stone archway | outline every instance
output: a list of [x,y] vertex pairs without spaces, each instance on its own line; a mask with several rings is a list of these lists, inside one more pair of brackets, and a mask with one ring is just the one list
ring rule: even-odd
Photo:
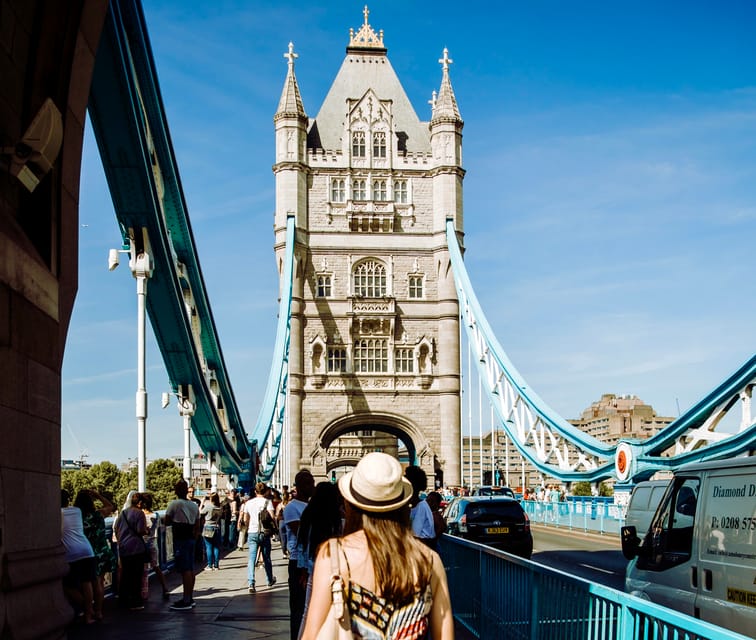
[[108,7],[107,0],[52,2],[37,0],[7,0],[2,3],[3,32],[12,45],[12,56],[5,49],[4,80],[0,89],[3,105],[0,147],[15,146],[44,102],[49,98],[61,114],[63,130],[62,146],[51,168],[32,192],[6,170],[0,176],[0,360],[0,436],[4,445],[0,450],[0,638],[61,638],[74,613],[64,599],[60,579],[68,570],[60,538],[60,473],[61,369],[68,327],[78,284],[78,200],[84,125],[95,56]]
[[353,453],[337,457],[328,454],[329,447],[340,437],[354,432],[367,429],[379,431],[395,437],[405,445],[408,453],[409,463],[419,465],[425,470],[430,482],[440,468],[438,458],[422,430],[416,425],[404,417],[390,414],[349,414],[338,418],[326,425],[318,434],[317,443],[309,457],[311,468],[316,478],[327,478],[331,469],[343,466],[354,466],[361,458]]

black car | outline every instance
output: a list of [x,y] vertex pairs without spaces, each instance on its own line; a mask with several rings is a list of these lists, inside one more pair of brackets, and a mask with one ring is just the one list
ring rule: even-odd
[[532,555],[533,544],[529,519],[520,503],[514,498],[499,496],[471,496],[469,497],[457,497],[448,506],[444,514],[447,526],[446,533],[476,542],[488,545],[527,559]]

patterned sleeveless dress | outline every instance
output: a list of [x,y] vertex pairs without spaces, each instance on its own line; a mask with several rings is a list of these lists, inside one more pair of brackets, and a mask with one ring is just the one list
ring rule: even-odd
[[358,584],[350,581],[347,596],[347,602],[350,614],[352,634],[355,639],[366,640],[424,640],[428,639],[429,618],[432,602],[432,591],[429,583],[424,592],[418,592],[412,602],[399,607]]

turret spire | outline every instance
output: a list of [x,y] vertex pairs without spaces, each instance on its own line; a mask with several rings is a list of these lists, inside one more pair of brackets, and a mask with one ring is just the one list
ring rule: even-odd
[[440,119],[452,120],[461,122],[461,117],[449,77],[449,65],[453,63],[453,59],[449,58],[448,49],[444,48],[442,57],[438,61],[442,66],[442,80],[440,89],[437,97],[433,105],[432,118],[431,123]]
[[289,116],[302,117],[306,117],[302,101],[294,71],[294,61],[298,56],[294,51],[294,46],[291,41],[288,46],[288,52],[282,55],[288,59],[288,70],[278,107],[275,117]]

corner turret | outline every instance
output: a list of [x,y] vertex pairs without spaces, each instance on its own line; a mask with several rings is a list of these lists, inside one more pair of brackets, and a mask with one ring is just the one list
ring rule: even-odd
[[275,217],[275,232],[285,232],[288,212],[294,212],[296,216],[296,226],[301,229],[306,227],[306,208],[307,196],[306,173],[306,145],[308,120],[305,113],[294,70],[294,61],[298,56],[294,51],[294,45],[290,41],[287,53],[283,54],[288,60],[288,70],[278,107],[274,117],[276,136],[276,162],[273,168],[276,178],[278,196]]
[[444,229],[447,218],[452,217],[455,222],[455,227],[460,230],[463,228],[462,212],[462,181],[465,173],[462,167],[462,130],[464,125],[451,84],[449,76],[449,65],[454,61],[449,58],[448,49],[444,48],[443,55],[439,62],[442,66],[442,79],[440,89],[430,102],[432,106],[432,115],[430,123],[430,130],[434,172],[433,184],[434,188],[434,231],[439,232]]

